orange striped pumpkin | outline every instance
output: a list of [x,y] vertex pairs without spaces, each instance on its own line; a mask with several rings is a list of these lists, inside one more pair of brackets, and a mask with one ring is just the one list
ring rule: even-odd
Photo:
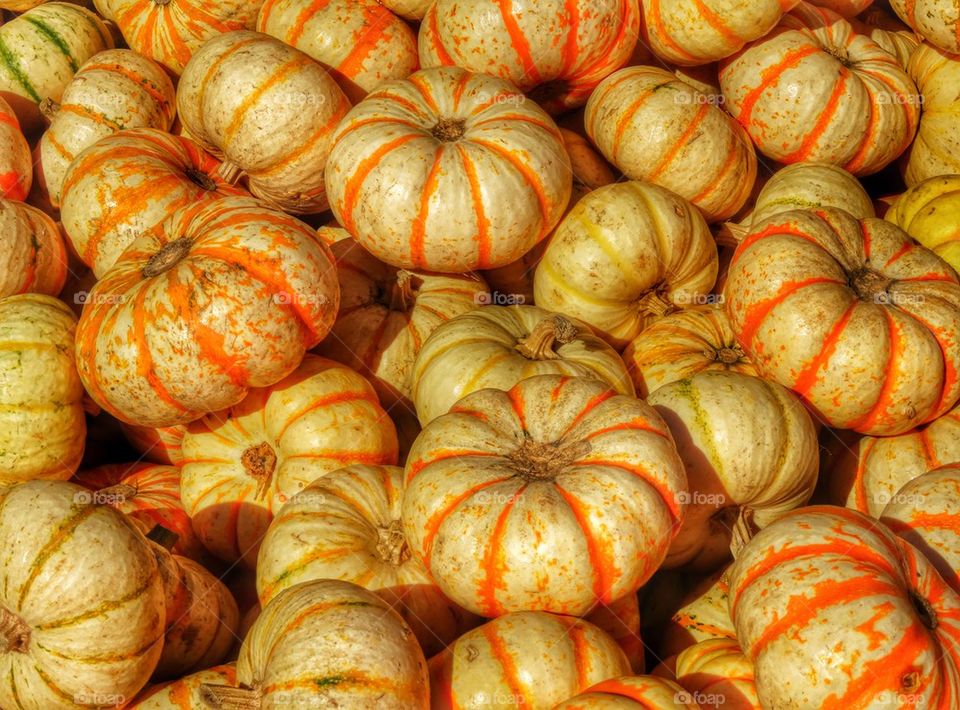
[[84,488],[60,481],[32,481],[0,490],[0,593],[0,644],[4,673],[0,682],[0,706],[7,708],[73,708],[122,704],[146,684],[160,655],[165,617],[163,588],[154,557],[144,537],[125,516],[111,507],[83,503]]
[[190,140],[149,128],[124,130],[103,138],[80,153],[67,169],[62,184],[60,210],[64,230],[74,250],[99,278],[103,277],[135,238],[155,227],[177,209],[227,195],[243,195],[245,191],[228,185],[215,174],[219,163]]
[[851,441],[849,437],[839,436],[829,442],[826,471],[827,501],[837,505],[843,505],[878,518],[884,507],[904,485],[928,471],[960,460],[960,406],[929,423],[909,432],[893,437],[863,437]]
[[403,469],[396,466],[377,466],[358,464],[327,473],[299,492],[292,495],[276,515],[267,532],[260,549],[256,570],[260,604],[265,606],[282,591],[302,582],[318,579],[339,579],[357,584],[375,592],[400,614],[413,631],[427,657],[439,652],[462,634],[479,623],[480,619],[450,602],[433,582],[420,561],[413,556],[402,530],[400,516],[404,486]]
[[663,658],[668,658],[704,641],[713,639],[736,640],[736,633],[729,611],[729,587],[726,573],[728,568],[724,568],[703,579],[682,599],[682,605],[674,612],[663,631],[658,649]]
[[[566,209],[571,193],[572,174],[563,141],[554,122],[533,102],[529,101],[503,80],[450,67],[423,70],[372,92],[351,111],[337,129],[327,168],[327,188],[335,218],[374,256],[397,267],[457,273],[502,266],[521,257],[552,230]],[[399,179],[406,188],[393,189]]]
[[236,670],[233,664],[218,666],[192,674],[174,681],[148,686],[132,700],[126,710],[195,710],[203,706],[201,687],[206,684],[227,684],[232,685],[236,683]]
[[262,611],[242,644],[238,661],[236,686],[206,683],[203,688],[203,698],[212,708],[263,707],[341,707],[428,710],[430,693],[426,661],[409,627],[386,602],[359,586],[338,580],[318,580],[300,584],[283,591]]
[[442,324],[489,301],[489,293],[483,280],[474,274],[450,275],[394,268],[373,257],[355,242],[345,230],[324,228],[335,240],[330,249],[336,258],[341,296],[339,313],[330,334],[317,348],[317,354],[342,362],[368,377],[374,385],[382,402],[389,408],[400,403],[410,410],[411,382],[414,360],[428,337]]
[[148,127],[167,131],[173,122],[175,111],[175,90],[169,78],[158,64],[130,50],[116,49],[98,53],[82,65],[65,89],[59,104],[48,100],[40,107],[51,119],[50,126],[42,136],[39,146],[39,179],[53,206],[59,207],[64,177],[70,164],[82,150],[102,138],[122,129]]
[[395,465],[398,453],[395,428],[366,379],[341,364],[309,354],[295,371],[270,387],[252,389],[242,402],[190,424],[182,442],[182,498],[200,540],[214,555],[229,562],[243,561],[250,570],[255,566],[261,541],[274,513],[316,479],[339,468],[354,464]]
[[59,294],[65,285],[68,273],[67,253],[63,238],[57,225],[49,216],[40,210],[23,203],[0,198],[0,233],[3,237],[0,253],[0,297],[26,293]]
[[328,0],[318,3],[311,0],[267,0],[261,8],[255,29],[273,36],[302,51],[330,69],[332,75],[349,99],[354,102],[361,100],[366,94],[387,81],[405,78],[419,68],[416,36],[407,24],[376,0]]
[[890,0],[890,5],[897,15],[928,42],[938,48],[950,53],[956,54],[960,53],[960,9],[955,0]]
[[[638,589],[661,564],[684,514],[680,496],[686,485],[683,467],[666,425],[650,406],[593,378],[541,375],[520,381],[508,392],[488,388],[463,397],[447,414],[426,425],[408,456],[402,519],[408,542],[446,595],[467,609],[490,618],[511,611],[534,609],[570,614],[585,614],[598,603],[607,604]],[[541,542],[531,549],[531,538]]]
[[36,479],[67,480],[77,468],[83,455],[86,432],[83,401],[84,392],[76,368],[74,343],[77,318],[64,303],[47,295],[25,294],[0,298],[0,382],[0,486]]
[[763,710],[757,695],[755,675],[752,664],[744,655],[735,639],[716,638],[702,641],[686,649],[677,656],[675,663],[675,675],[677,683],[682,686],[700,708],[721,707],[725,710]]
[[[655,183],[675,192],[700,208],[708,222],[722,221],[737,213],[749,197],[757,172],[756,157],[752,143],[742,127],[708,97],[664,69],[651,66],[631,66],[608,76],[589,97],[584,118],[587,133],[608,160],[619,168],[627,178]],[[650,125],[660,125],[659,131],[650,131]]]
[[723,304],[708,304],[685,309],[670,314],[648,326],[624,349],[623,358],[639,395],[645,398],[665,385],[708,371],[729,371],[756,376],[756,370],[737,341]]
[[762,375],[792,389],[809,403],[830,426],[876,435],[894,435],[931,420],[950,409],[960,396],[960,283],[953,269],[894,225],[881,219],[858,220],[843,210],[825,209],[785,212],[755,226],[735,252],[725,289],[728,312],[739,341]]
[[221,34],[236,30],[253,29],[263,0],[147,0],[95,0],[105,17],[114,21],[131,49],[163,65],[174,75],[182,74],[189,60],[205,42]]
[[200,561],[204,558],[204,549],[193,531],[191,521],[181,502],[180,486],[181,472],[177,467],[144,463],[106,465],[77,473],[72,481],[91,490],[90,500],[99,504],[111,505],[127,515],[146,535],[158,524],[178,536],[171,550],[174,554]]
[[195,54],[181,76],[177,91],[178,114],[183,125],[200,144],[226,160],[220,174],[233,179],[245,172],[252,193],[286,211],[301,214],[321,212],[327,208],[324,174],[335,130],[351,106],[349,100],[324,68],[308,55],[268,35],[247,31],[234,31],[212,38]]
[[625,64],[631,56],[639,35],[640,15],[637,0],[619,0],[599,4],[584,0],[541,0],[534,9],[522,3],[482,0],[465,3],[454,0],[436,0],[427,12],[420,26],[419,43],[420,62],[423,67],[454,66],[499,77],[527,93],[551,114],[558,114],[583,105],[593,90],[602,79]]
[[908,187],[912,187],[930,178],[952,174],[960,174],[960,153],[956,150],[960,137],[960,123],[956,116],[957,106],[956,87],[960,79],[960,56],[949,54],[924,42],[911,55],[908,65],[909,74],[916,83],[924,99],[922,116],[916,138],[911,146],[904,170],[904,177]]
[[583,618],[609,634],[624,652],[634,673],[643,673],[645,668],[645,647],[640,635],[641,623],[639,599],[637,594],[629,594],[606,605],[599,605]]
[[956,638],[960,637],[960,595],[947,586],[924,556],[871,518],[851,510],[829,506],[816,506],[791,512],[758,534],[742,551],[730,571],[730,609],[745,656],[755,665],[757,694],[763,707],[845,708],[851,706],[949,708],[957,706],[960,659]]
[[146,460],[154,463],[178,466],[182,458],[181,442],[186,429],[183,425],[161,428],[143,427],[121,423],[121,429],[126,439]]
[[536,271],[533,283],[537,306],[584,321],[615,348],[622,349],[654,320],[704,297],[714,285],[718,271],[717,246],[703,217],[689,202],[665,188],[640,181],[628,181],[598,188],[582,199],[565,217],[552,238]]
[[702,707],[679,685],[671,680],[654,676],[627,676],[618,678],[611,678],[598,683],[566,701],[555,706],[554,710],[667,710],[679,709],[696,710]]
[[[104,409],[126,423],[160,427],[189,422],[205,414],[239,403],[250,388],[270,386],[295,370],[306,351],[323,339],[334,322],[339,296],[332,253],[306,224],[248,198],[231,197],[178,210],[162,225],[138,238],[94,287],[77,329],[80,375],[90,396]],[[189,321],[189,336],[184,330],[181,318]]]
[[877,172],[898,157],[912,142],[919,121],[921,100],[917,88],[894,57],[867,36],[856,32],[849,22],[833,12],[801,1],[790,13],[784,16],[775,31],[751,44],[721,64],[720,81],[727,109],[744,126],[760,152],[781,163],[821,161],[839,165],[858,176]]
[[17,117],[10,105],[0,95],[0,198],[21,201],[25,200],[31,188],[33,177],[33,164],[29,145],[21,130]]
[[627,674],[631,669],[624,653],[608,635],[585,620],[538,611],[507,614],[466,633],[442,653],[430,659],[431,710],[453,710],[457,708],[514,707],[547,710],[602,680]]
[[656,55],[673,64],[684,66],[704,65],[732,55],[749,42],[764,36],[774,28],[784,13],[796,5],[799,0],[754,0],[749,3],[724,3],[713,0],[706,2],[702,0],[641,0],[645,26],[645,38]]

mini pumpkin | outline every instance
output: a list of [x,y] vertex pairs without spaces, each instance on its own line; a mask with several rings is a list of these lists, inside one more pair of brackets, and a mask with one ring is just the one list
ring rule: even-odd
[[21,130],[17,117],[10,105],[0,95],[0,199],[16,200],[21,201],[25,200],[31,188],[33,176],[33,164],[29,145]]
[[960,10],[954,0],[890,0],[890,5],[900,18],[932,45],[947,52],[955,54],[960,53]]
[[128,707],[129,710],[193,710],[203,706],[201,687],[206,684],[233,685],[236,681],[236,671],[233,664],[217,666],[198,672],[176,680],[149,686],[142,691],[133,699]]
[[941,257],[955,269],[960,270],[960,175],[944,175],[929,178],[911,187],[897,199],[884,218],[900,227],[912,237]]
[[0,252],[0,297],[29,293],[39,293],[55,296],[62,291],[68,277],[68,259],[65,245],[58,226],[47,214],[29,205],[0,197],[0,232],[3,236]]
[[717,638],[702,641],[682,651],[677,657],[674,664],[676,680],[697,703],[699,707],[722,707],[728,710],[763,710],[757,695],[755,675],[753,665],[744,655],[735,639]]

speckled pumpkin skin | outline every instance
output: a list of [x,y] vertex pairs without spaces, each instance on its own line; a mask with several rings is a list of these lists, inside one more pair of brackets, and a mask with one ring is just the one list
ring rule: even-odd
[[931,44],[945,51],[956,54],[960,52],[960,6],[953,0],[891,0],[890,5],[900,18]]
[[52,218],[40,210],[29,205],[0,197],[0,232],[3,236],[0,246],[0,297],[29,293],[38,293],[57,296],[64,287],[68,274],[68,260],[65,244],[59,228]]

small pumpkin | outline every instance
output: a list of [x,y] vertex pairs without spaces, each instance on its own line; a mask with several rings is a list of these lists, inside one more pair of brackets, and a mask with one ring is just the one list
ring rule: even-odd
[[189,422],[205,414],[240,402],[250,388],[270,386],[294,371],[306,351],[323,339],[334,322],[339,296],[332,254],[306,224],[248,198],[232,197],[179,209],[164,223],[135,240],[92,290],[77,329],[80,375],[91,397],[119,420],[144,426],[162,427]]
[[236,671],[233,663],[207,669],[176,680],[149,686],[142,691],[131,701],[128,710],[194,710],[204,706],[200,688],[205,684],[222,684],[231,685],[236,682]]
[[607,679],[587,689],[583,692],[556,706],[554,710],[615,710],[680,709],[695,710],[701,707],[690,694],[680,685],[670,680],[654,676],[630,676]]
[[436,329],[422,346],[413,367],[411,392],[420,422],[425,425],[448,411],[459,400],[470,393],[486,388],[509,389],[522,380],[533,376],[550,374],[590,377],[600,380],[622,394],[634,395],[633,385],[619,356],[584,323],[532,306],[484,306],[454,318]]
[[33,178],[33,164],[29,145],[21,130],[17,117],[10,105],[0,95],[0,199],[24,201],[30,191]]
[[525,707],[534,710],[548,710],[603,680],[629,674],[630,668],[624,653],[609,636],[591,623],[579,619],[536,611],[507,614],[466,633],[444,651],[430,660],[431,706],[434,710],[451,710],[458,708],[477,710],[486,707]]
[[701,707],[722,707],[729,710],[763,710],[757,695],[755,675],[752,663],[746,658],[735,639],[717,638],[702,641],[682,651],[675,660],[675,679]]
[[598,188],[580,200],[561,222],[537,267],[533,281],[537,306],[586,322],[614,347],[622,349],[653,321],[708,294],[716,279],[718,271],[717,246],[700,212],[683,198],[662,187],[638,181],[630,181]]
[[659,568],[684,513],[680,496],[687,482],[674,443],[660,416],[648,405],[592,378],[542,375],[522,380],[508,392],[488,388],[465,396],[445,415],[428,424],[413,445],[405,469],[407,478],[402,520],[408,543],[447,596],[469,610],[490,617],[512,611],[536,609],[577,615],[636,591]]
[[702,642],[714,639],[736,641],[736,631],[729,610],[729,586],[725,567],[702,579],[683,597],[681,606],[674,612],[662,633],[659,649],[660,654],[666,659]]
[[63,290],[68,274],[68,260],[64,240],[56,223],[44,212],[29,205],[0,197],[0,233],[3,237],[0,253],[0,297],[29,293],[39,293],[55,296]]
[[884,218],[900,227],[912,237],[941,257],[955,269],[960,270],[960,175],[944,175],[932,177],[914,185],[898,198]]
[[371,92],[338,125],[325,176],[333,214],[364,248],[383,261],[402,268],[459,273],[502,266],[520,258],[552,230],[566,209],[571,194],[572,172],[562,138],[549,115],[504,80],[451,67],[425,69]]
[[955,0],[890,0],[890,5],[900,18],[932,45],[947,52],[955,54],[960,53],[960,12]]
[[83,453],[86,428],[83,403],[83,388],[76,368],[74,342],[76,319],[71,310],[61,301],[46,295],[26,294],[0,299],[0,433],[0,486],[35,479],[68,479],[78,467]]
[[121,423],[121,429],[129,444],[142,455],[145,460],[160,464],[164,464],[178,466],[182,458],[181,444],[183,436],[186,430],[183,425],[176,425],[169,427],[159,428],[143,427]]
[[113,49],[96,54],[81,66],[64,90],[59,103],[50,100],[41,104],[41,110],[50,120],[50,125],[40,140],[39,149],[40,169],[38,177],[53,206],[59,207],[64,177],[70,164],[83,149],[96,143],[99,139],[126,128],[150,127],[163,131],[169,130],[175,115],[175,92],[172,82],[159,65],[131,50]]
[[955,88],[960,78],[960,57],[947,53],[924,42],[913,53],[908,64],[908,71],[923,96],[923,111],[916,137],[910,148],[903,171],[907,186],[911,187],[931,178],[943,175],[960,174],[960,153],[956,148],[960,140],[960,124],[956,117],[958,103]]

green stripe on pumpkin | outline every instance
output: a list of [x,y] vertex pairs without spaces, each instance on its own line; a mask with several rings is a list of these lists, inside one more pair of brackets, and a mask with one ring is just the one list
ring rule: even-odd
[[33,86],[29,79],[23,72],[17,62],[17,58],[10,50],[0,36],[0,66],[4,66],[20,86],[32,100],[39,103],[42,99]]
[[77,61],[73,56],[70,47],[61,35],[44,21],[25,14],[20,18],[36,27],[38,31],[53,43],[64,57],[66,57],[73,72],[77,71],[79,67]]

